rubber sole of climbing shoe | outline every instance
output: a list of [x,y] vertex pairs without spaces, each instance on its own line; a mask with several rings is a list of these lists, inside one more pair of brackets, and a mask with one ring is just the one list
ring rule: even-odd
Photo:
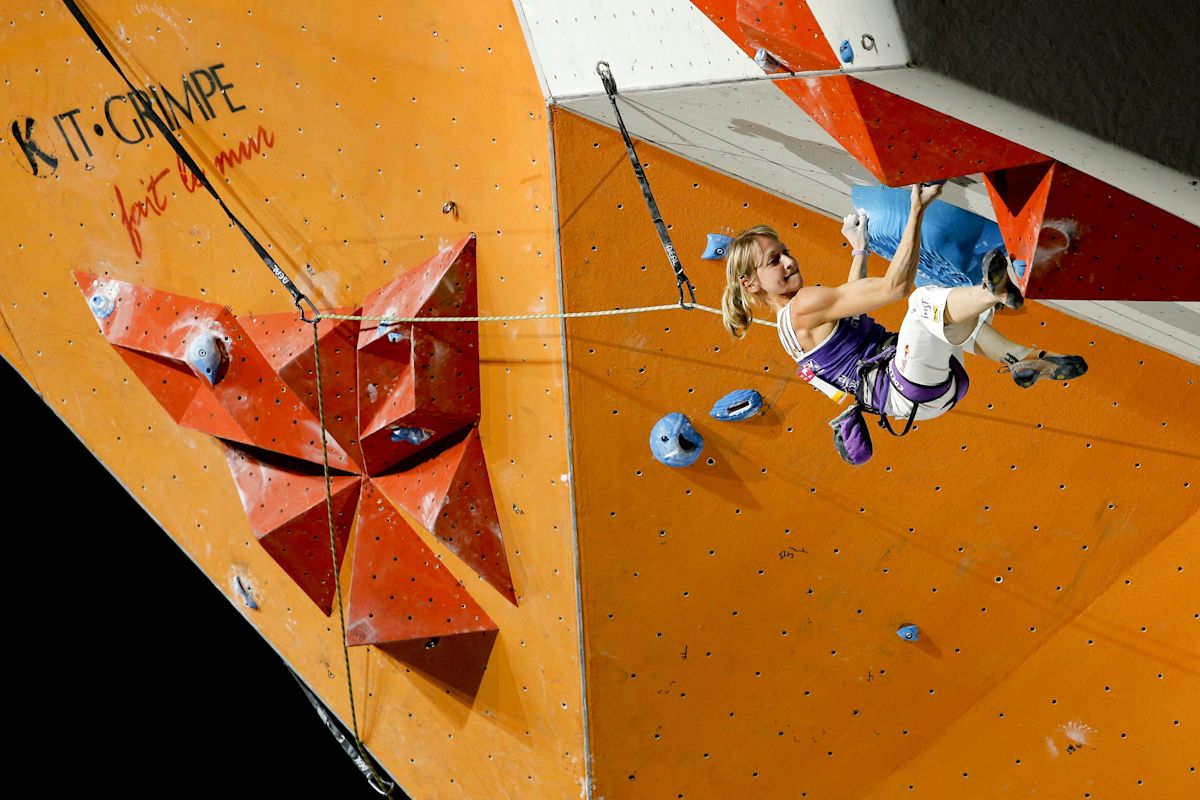
[[1008,278],[1009,261],[1002,247],[985,254],[982,264],[983,278],[983,286],[995,296],[1003,296],[1004,300],[997,304],[998,309],[1001,306],[1016,310],[1023,306],[1024,298],[1018,286]]
[[1037,358],[1019,362],[1011,366],[1011,372],[1014,382],[1022,388],[1030,388],[1040,379],[1047,378],[1057,381],[1067,381],[1084,375],[1089,368],[1086,362],[1081,356],[1049,356],[1043,351]]

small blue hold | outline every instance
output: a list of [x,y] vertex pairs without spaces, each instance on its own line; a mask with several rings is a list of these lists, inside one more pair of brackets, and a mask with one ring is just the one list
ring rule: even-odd
[[214,385],[220,381],[223,376],[223,366],[225,362],[225,352],[224,345],[220,337],[214,334],[206,334],[193,339],[188,348],[186,355],[187,362],[202,376]]
[[650,447],[654,458],[664,465],[674,467],[685,467],[690,465],[699,457],[704,445],[703,439],[683,413],[673,412],[660,419],[654,426],[650,434]]
[[919,630],[917,625],[913,624],[906,624],[898,628],[896,632],[899,637],[907,641],[912,641],[914,642],[919,640]]
[[[401,343],[405,338],[404,332],[398,329],[387,330],[386,337],[389,342],[394,344]],[[378,328],[383,329],[391,328],[398,325],[399,323],[383,321],[379,323]]]
[[758,412],[762,407],[762,397],[756,390],[748,389],[741,389],[729,393],[717,401],[710,412],[710,416],[718,420],[727,421],[735,421],[747,418]]
[[103,293],[97,293],[92,296],[89,301],[89,305],[94,315],[99,319],[104,319],[111,315],[115,308],[115,299]]
[[390,440],[397,443],[402,442],[407,442],[413,445],[419,445],[431,438],[432,432],[426,429],[409,427],[398,427],[391,430]]
[[724,234],[714,233],[708,233],[706,248],[700,258],[707,260],[723,260],[727,254],[729,245],[733,242],[732,237]]
[[854,59],[854,52],[851,43],[847,40],[843,40],[839,46],[839,55],[842,62],[847,63],[852,63]]
[[1014,259],[1012,262],[1013,269],[1018,277],[1023,277],[1027,268],[1027,262],[1019,259]]

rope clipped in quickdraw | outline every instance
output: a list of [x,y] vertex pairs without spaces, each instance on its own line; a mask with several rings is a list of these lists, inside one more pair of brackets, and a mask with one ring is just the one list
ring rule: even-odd
[[[316,376],[316,390],[322,447],[324,484],[331,560],[340,626],[340,631],[346,674],[346,681],[354,742],[348,742],[320,707],[314,703],[322,719],[346,752],[364,774],[372,787],[385,796],[390,796],[393,783],[380,777],[373,761],[367,753],[359,735],[351,676],[351,666],[346,636],[345,613],[338,568],[330,467],[329,463],[326,419],[323,398],[323,389],[320,354],[319,319],[313,319],[311,323],[313,334],[314,371]],[[311,700],[311,693],[304,687]]]
[[[608,63],[600,60],[596,69],[615,113],[620,132],[657,232],[676,277],[680,306],[689,310],[696,302],[694,286],[685,273],[653,195],[646,175],[638,157],[632,140],[628,132],[616,100],[617,88]],[[684,300],[684,286],[689,290],[690,304]]]
[[316,696],[304,683],[296,673],[288,668],[292,675],[321,720],[342,748],[363,774],[372,788],[384,797],[390,797],[395,785],[393,781],[383,779],[379,776],[366,755],[356,751],[354,743],[350,742]]
[[289,293],[302,318],[307,321],[301,303],[305,303],[315,316],[318,312],[311,300],[298,289],[288,276],[258,241],[245,227],[222,199],[197,163],[172,133],[152,105],[142,99],[145,93],[138,89],[127,76],[99,35],[74,0],[61,0],[100,52],[113,67],[131,90],[131,98],[154,123],[163,138],[167,141],[184,164],[213,197],[237,229],[242,233],[256,253]]

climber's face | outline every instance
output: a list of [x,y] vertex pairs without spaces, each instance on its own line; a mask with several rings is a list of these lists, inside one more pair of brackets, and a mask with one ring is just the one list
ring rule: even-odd
[[760,250],[759,262],[753,274],[743,279],[743,284],[747,291],[757,296],[792,297],[804,284],[797,262],[792,256],[783,242],[769,237],[761,236],[756,239]]

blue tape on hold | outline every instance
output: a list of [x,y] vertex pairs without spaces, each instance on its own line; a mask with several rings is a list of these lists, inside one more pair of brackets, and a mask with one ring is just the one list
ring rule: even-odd
[[[926,211],[921,232],[921,247],[916,285],[972,286],[982,282],[982,258],[989,252],[1005,244],[996,222],[936,199]],[[888,259],[893,257],[909,216],[911,191],[907,188],[871,187],[859,186],[853,188],[851,195],[854,207],[868,212],[868,248],[874,253]]]
[[852,63],[854,59],[854,54],[852,46],[849,40],[843,40],[839,46],[839,55],[842,62],[847,63]]
[[708,233],[706,247],[700,258],[707,260],[724,260],[729,246],[732,242],[732,237],[724,234],[714,233]]
[[919,641],[919,630],[917,625],[913,624],[906,624],[898,628],[896,632],[899,637],[907,641]]
[[756,390],[748,389],[741,389],[729,393],[717,401],[710,412],[710,416],[720,421],[735,421],[744,419],[757,413],[762,407],[762,397]]
[[1027,264],[1024,260],[1016,259],[1012,261],[1012,265],[1017,277],[1023,277],[1027,268]]
[[104,319],[111,315],[115,307],[115,299],[102,293],[97,293],[90,298],[89,305],[94,315],[99,319]]
[[673,412],[660,419],[653,427],[650,434],[650,448],[655,459],[666,466],[675,467],[687,467],[699,457],[704,445],[703,439],[683,413]]
[[197,337],[190,342],[186,354],[186,360],[192,367],[213,385],[219,382],[224,375],[225,353],[224,345],[220,337],[214,334],[205,334]]

